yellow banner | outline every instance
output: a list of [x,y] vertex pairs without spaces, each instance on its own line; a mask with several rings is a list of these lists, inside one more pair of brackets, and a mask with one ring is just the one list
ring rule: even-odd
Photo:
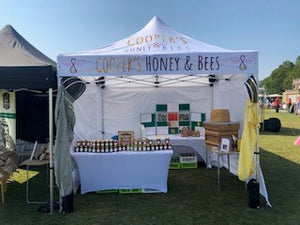
[[4,90],[0,90],[0,146],[4,147],[8,150],[15,150],[16,136],[16,110],[15,93],[13,92],[9,92]]

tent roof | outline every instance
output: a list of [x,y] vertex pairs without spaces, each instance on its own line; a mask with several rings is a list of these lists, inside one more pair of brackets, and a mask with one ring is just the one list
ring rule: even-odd
[[[126,38],[104,47],[92,50],[78,52],[76,53],[66,54],[66,56],[75,56],[100,55],[115,54],[117,55],[126,53],[131,54],[145,55],[149,54],[167,54],[165,53],[179,54],[185,52],[225,52],[232,51],[227,49],[211,45],[205,43],[191,38],[176,31],[164,23],[162,20],[155,16],[141,30]],[[174,47],[176,44],[176,48]]]
[[0,30],[0,66],[8,67],[13,66],[51,66],[56,67],[56,63],[38,50],[27,41],[10,25],[7,25]]
[[38,50],[28,42],[10,25],[7,25],[0,30],[0,89],[8,89],[10,90],[23,89],[46,90],[51,87],[55,89],[57,87],[56,70],[56,63]]
[[128,37],[105,47],[91,50],[59,55],[57,60],[58,64],[58,76],[115,76],[138,75],[194,75],[203,74],[207,76],[209,74],[221,75],[226,74],[245,74],[249,75],[258,73],[258,52],[250,50],[235,51],[207,44],[193,39],[177,32],[165,24],[158,18],[154,17],[146,26],[139,31]]

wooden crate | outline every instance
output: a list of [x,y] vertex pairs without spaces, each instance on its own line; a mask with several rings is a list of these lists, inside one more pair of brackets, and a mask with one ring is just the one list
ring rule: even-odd
[[204,122],[205,134],[205,139],[206,147],[211,150],[212,147],[215,146],[219,148],[221,142],[221,138],[231,138],[233,134],[234,136],[238,137],[238,131],[240,126],[238,122],[206,122],[205,124]]

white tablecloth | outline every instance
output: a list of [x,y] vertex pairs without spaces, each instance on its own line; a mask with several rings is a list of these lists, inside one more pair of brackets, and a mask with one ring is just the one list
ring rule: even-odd
[[199,137],[182,137],[179,135],[155,135],[151,136],[147,136],[148,139],[156,140],[154,139],[159,138],[163,141],[165,138],[169,138],[171,143],[173,147],[172,147],[174,151],[174,156],[177,156],[176,152],[177,153],[188,153],[193,152],[195,151],[198,157],[198,161],[204,161],[206,164],[206,152],[205,141],[203,136]]
[[164,150],[162,151],[136,152],[131,151],[111,153],[70,153],[76,162],[78,167],[81,185],[81,192],[82,194],[93,191],[113,189],[125,189],[146,188],[155,189],[165,193],[167,192],[167,183],[170,159],[173,153],[173,150]]

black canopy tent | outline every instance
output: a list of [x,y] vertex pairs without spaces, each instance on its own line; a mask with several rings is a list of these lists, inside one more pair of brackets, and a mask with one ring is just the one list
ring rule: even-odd
[[[56,88],[56,67],[51,65],[46,66],[13,66],[15,67],[0,66],[0,88],[8,90],[15,90],[24,89],[46,91],[49,87]],[[1,57],[0,60],[1,63]]]
[[48,130],[49,125],[48,122],[49,118],[48,101],[48,94],[46,94],[49,88],[57,89],[56,67],[56,63],[38,50],[28,42],[10,25],[7,25],[0,30],[0,89],[16,92],[16,123],[17,129],[16,134],[18,139],[29,141],[39,140],[37,141],[42,142],[47,141],[49,135]]

